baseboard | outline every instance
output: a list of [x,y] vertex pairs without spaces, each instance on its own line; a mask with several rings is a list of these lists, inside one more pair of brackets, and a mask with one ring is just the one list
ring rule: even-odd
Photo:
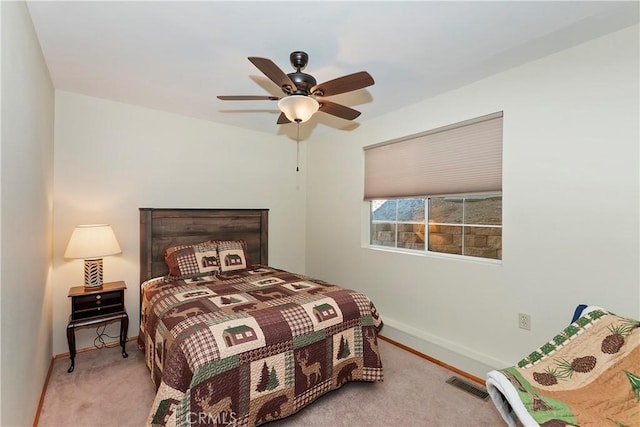
[[439,366],[451,371],[452,372],[480,384],[485,385],[485,379],[477,377],[441,361],[396,341],[385,336],[379,333],[378,338],[393,345],[413,354]]
[[42,408],[44,401],[46,392],[51,375],[53,367],[54,362],[55,358],[51,358],[50,364],[48,370],[42,390],[40,399],[37,408],[33,424],[33,427],[38,427],[39,419]]
[[385,316],[382,335],[420,354],[424,355],[444,365],[455,372],[463,373],[471,379],[476,378],[486,378],[486,374],[492,370],[508,366],[513,364],[496,359],[439,337],[426,333],[415,328],[389,318]]
[[[100,348],[93,346],[75,350],[77,354],[95,350],[99,350]],[[110,341],[106,342],[103,348],[110,348],[120,346],[119,341]],[[67,358],[71,357],[69,352],[65,352],[54,356],[54,359]],[[134,336],[127,339],[127,343],[138,340],[138,336]]]

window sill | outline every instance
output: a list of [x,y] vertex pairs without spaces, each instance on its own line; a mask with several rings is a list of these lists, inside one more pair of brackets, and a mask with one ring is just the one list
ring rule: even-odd
[[443,253],[424,251],[420,251],[405,249],[371,245],[363,245],[362,248],[365,249],[383,252],[387,252],[405,255],[419,256],[420,257],[441,259],[466,262],[470,262],[482,264],[497,265],[502,265],[502,260],[467,256],[461,255]]

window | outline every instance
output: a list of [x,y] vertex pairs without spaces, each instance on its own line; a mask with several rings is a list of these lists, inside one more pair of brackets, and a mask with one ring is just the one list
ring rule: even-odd
[[371,229],[370,245],[412,250],[444,253],[492,259],[502,259],[502,236],[501,211],[502,197],[498,194],[478,195],[384,200],[371,200]]
[[416,198],[414,199],[386,200],[371,200],[371,236],[370,243],[374,245],[408,249],[425,250],[425,199]]
[[370,245],[493,259],[502,259],[502,113],[500,112],[415,135],[365,148],[365,200],[371,203],[369,241]]

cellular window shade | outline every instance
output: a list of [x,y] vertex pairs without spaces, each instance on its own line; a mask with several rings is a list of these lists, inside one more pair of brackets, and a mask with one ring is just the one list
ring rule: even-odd
[[502,112],[500,112],[385,143],[365,147],[365,181],[364,196],[365,200],[491,192],[502,191]]

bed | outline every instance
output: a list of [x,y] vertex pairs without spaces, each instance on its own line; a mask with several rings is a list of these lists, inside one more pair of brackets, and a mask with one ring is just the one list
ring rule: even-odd
[[351,381],[383,381],[383,371],[377,344],[377,334],[382,326],[382,321],[372,302],[364,294],[322,281],[268,266],[268,209],[160,209],[140,208],[140,237],[141,291],[139,347],[143,350],[157,393],[148,418],[148,425],[258,425],[296,413],[323,395]]
[[526,356],[516,365],[488,373],[486,385],[493,402],[505,421],[510,426],[522,425],[527,426],[640,426],[640,322],[634,319],[625,318],[598,307],[582,306],[574,317],[574,321],[546,343]]

